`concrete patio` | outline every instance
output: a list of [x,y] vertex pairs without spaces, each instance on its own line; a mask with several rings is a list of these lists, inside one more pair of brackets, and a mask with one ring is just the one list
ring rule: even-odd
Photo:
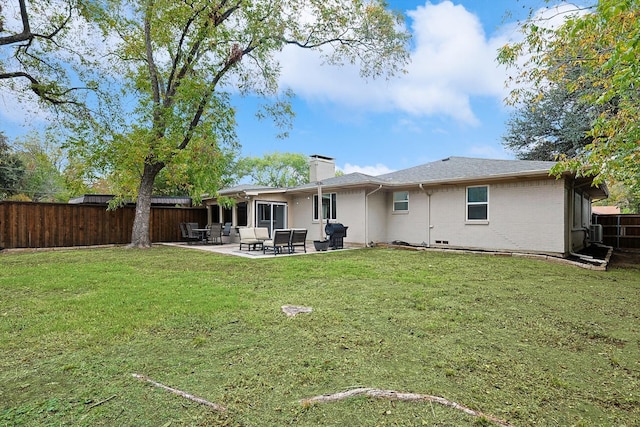
[[[316,251],[312,241],[307,241],[305,246],[307,252],[305,253],[303,249],[297,248],[293,254],[283,253],[274,256],[273,252],[269,252],[265,253],[261,250],[252,250],[250,251],[245,249],[241,250],[239,248],[239,243],[211,244],[204,244],[180,242],[170,243],[161,243],[159,244],[170,246],[181,247],[187,249],[192,249],[215,253],[256,259],[261,258],[268,258],[292,256],[327,253],[334,252],[331,248],[327,251]],[[350,247],[345,243],[345,248],[340,250],[354,249],[354,247]]]

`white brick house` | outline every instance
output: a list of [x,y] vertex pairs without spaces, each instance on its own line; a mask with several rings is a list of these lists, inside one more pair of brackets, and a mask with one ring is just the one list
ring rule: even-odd
[[[212,222],[231,222],[237,226],[267,226],[271,228],[308,228],[311,241],[323,237],[323,225],[328,221],[341,223],[349,227],[345,241],[354,244],[399,241],[432,247],[464,248],[497,251],[511,251],[567,255],[584,247],[588,243],[592,200],[607,197],[606,186],[593,186],[591,178],[577,178],[569,173],[557,178],[548,174],[555,162],[480,159],[453,157],[375,177],[359,173],[336,176],[333,159],[315,155],[310,160],[312,183],[292,188],[275,188],[243,186],[223,190],[218,194],[236,199],[236,207],[227,211],[218,206],[215,198],[208,200]],[[317,208],[319,196],[322,200],[323,219],[319,219]]]

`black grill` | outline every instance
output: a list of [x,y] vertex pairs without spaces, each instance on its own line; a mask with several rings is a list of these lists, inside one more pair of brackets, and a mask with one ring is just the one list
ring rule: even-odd
[[329,246],[334,249],[343,249],[343,240],[347,235],[347,227],[340,223],[327,223],[325,227],[325,233],[329,238],[330,242]]

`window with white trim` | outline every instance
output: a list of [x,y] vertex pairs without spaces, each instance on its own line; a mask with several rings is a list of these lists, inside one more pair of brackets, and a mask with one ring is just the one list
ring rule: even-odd
[[[325,194],[322,194],[322,219],[336,220],[337,217],[336,212],[337,212],[336,205],[337,197],[337,193],[329,193]],[[318,213],[318,195],[313,195],[313,220],[317,222],[319,218]]]
[[405,212],[409,210],[409,191],[401,191],[399,192],[393,192],[393,212]]
[[474,186],[472,187],[467,187],[466,196],[466,221],[488,221],[489,195],[489,190],[488,186]]

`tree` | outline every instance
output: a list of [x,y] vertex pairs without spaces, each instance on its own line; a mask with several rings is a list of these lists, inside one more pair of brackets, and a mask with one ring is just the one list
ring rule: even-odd
[[19,193],[19,184],[24,174],[24,166],[19,158],[13,151],[9,145],[6,135],[0,130],[0,200],[4,199],[12,195]]
[[[530,19],[521,26],[526,37],[523,42],[505,46],[499,53],[499,61],[516,67],[518,73],[513,82],[516,86],[511,93],[510,102],[514,104],[544,96],[545,91],[555,84],[566,87],[569,93],[578,94],[581,103],[594,106],[598,111],[595,118],[589,125],[585,136],[591,140],[573,155],[569,153],[559,157],[560,161],[554,171],[558,174],[567,169],[581,175],[593,175],[595,184],[610,180],[622,183],[635,194],[640,194],[640,93],[637,88],[640,77],[640,63],[636,60],[640,54],[640,5],[637,1],[601,0],[589,12],[571,16],[557,29],[544,28],[534,19]],[[572,78],[571,70],[580,69],[579,75]],[[526,58],[523,65],[518,65],[519,58]]]
[[253,183],[259,185],[277,187],[290,187],[304,184],[309,182],[309,161],[307,156],[295,153],[280,153],[274,152],[263,156],[262,158],[254,157],[246,157],[239,160],[236,167],[240,178],[246,177],[250,177]]
[[21,160],[25,170],[19,185],[21,193],[25,194],[31,200],[37,202],[67,202],[69,198],[69,192],[66,187],[63,168],[63,162],[64,156],[61,150],[55,144],[51,144],[47,138],[42,138],[39,134],[32,133],[23,139],[17,142],[16,156]]
[[507,128],[503,140],[504,146],[515,153],[518,158],[526,160],[534,160],[555,161],[561,154],[573,158],[588,144],[592,142],[592,138],[587,135],[591,124],[597,117],[599,109],[583,101],[581,94],[568,90],[564,81],[544,90],[537,97],[524,99],[521,104],[511,115],[506,124]]
[[[71,32],[74,24],[85,23],[83,16],[86,12],[86,6],[82,0],[64,0],[53,4],[46,0],[31,1],[28,8],[26,0],[13,0],[18,6],[19,22],[15,28],[7,27],[9,2],[4,7],[0,4],[0,47],[4,47],[0,54],[0,84],[21,94],[32,93],[49,106],[65,109],[85,108],[83,95],[89,87],[72,86],[69,74],[77,61],[85,61],[89,57],[83,54],[80,48],[83,42],[65,37]],[[86,70],[91,68],[86,62],[82,68]],[[32,25],[34,17],[37,25]],[[18,82],[25,82],[24,86]]]
[[407,60],[406,44],[408,37],[402,26],[402,17],[387,10],[382,0],[253,0],[147,0],[143,1],[105,0],[103,9],[94,9],[93,19],[101,24],[105,35],[120,38],[110,57],[124,82],[124,93],[117,96],[123,99],[136,99],[135,111],[126,111],[120,121],[97,122],[92,130],[87,127],[75,130],[86,133],[72,141],[75,150],[111,172],[122,192],[137,197],[131,247],[148,247],[150,203],[155,180],[163,169],[171,169],[174,173],[193,178],[189,190],[196,199],[204,192],[213,193],[218,189],[225,160],[224,148],[236,145],[234,111],[229,97],[233,93],[253,93],[276,100],[264,110],[279,122],[287,123],[292,110],[287,100],[279,98],[277,53],[288,45],[306,49],[321,49],[329,64],[359,63],[363,77],[388,76],[400,71]]

